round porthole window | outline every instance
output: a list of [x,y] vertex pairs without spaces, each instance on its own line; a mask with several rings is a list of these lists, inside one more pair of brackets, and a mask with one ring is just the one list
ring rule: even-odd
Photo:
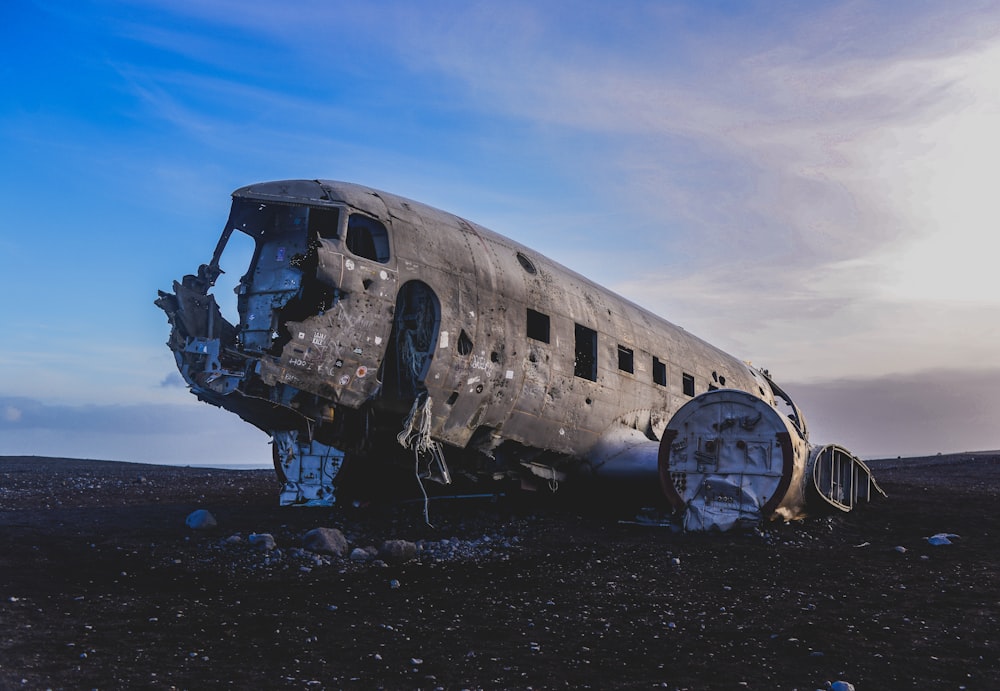
[[534,265],[529,258],[519,251],[516,256],[518,261],[524,270],[529,273],[533,275],[537,273]]

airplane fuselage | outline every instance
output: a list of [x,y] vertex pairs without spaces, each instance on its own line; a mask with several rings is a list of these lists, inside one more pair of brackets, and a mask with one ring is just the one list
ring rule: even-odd
[[[537,477],[561,478],[583,467],[613,471],[621,429],[656,445],[676,411],[698,395],[715,389],[742,390],[770,408],[789,401],[766,374],[531,249],[465,219],[395,195],[344,182],[300,180],[256,184],[234,191],[232,211],[212,260],[158,299],[173,325],[170,345],[186,380],[197,397],[235,412],[275,438],[276,465],[340,450],[352,463],[387,454],[387,437],[419,452],[431,444],[452,468],[489,476],[527,468]],[[254,256],[237,288],[239,323],[226,322],[209,292],[221,270],[226,243],[235,231],[254,238]],[[793,432],[806,441],[804,422],[792,405]]]

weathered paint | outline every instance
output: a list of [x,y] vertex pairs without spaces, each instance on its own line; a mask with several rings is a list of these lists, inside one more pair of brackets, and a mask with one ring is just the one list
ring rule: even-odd
[[689,530],[728,529],[738,525],[753,524],[778,516],[790,519],[801,514],[805,507],[804,480],[809,444],[788,418],[760,399],[741,391],[719,390],[706,393],[690,401],[673,416],[661,441],[659,459],[661,483],[669,502],[683,517],[684,527]]

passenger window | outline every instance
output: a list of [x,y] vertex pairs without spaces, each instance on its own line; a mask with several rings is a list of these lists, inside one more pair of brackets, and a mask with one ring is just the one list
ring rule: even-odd
[[390,257],[388,235],[385,226],[378,220],[358,214],[353,214],[349,217],[346,244],[349,251],[357,256],[381,263],[387,263]]
[[666,364],[660,361],[654,355],[652,369],[653,379],[654,383],[661,386],[666,386],[667,382],[666,369]]
[[683,381],[683,393],[688,396],[693,397],[695,394],[695,385],[694,378],[691,374],[683,373],[682,377]]
[[597,381],[597,332],[579,324],[575,324],[575,353],[574,372],[575,376],[593,381]]
[[634,354],[633,350],[619,344],[618,347],[618,369],[630,373],[634,373]]
[[529,308],[527,310],[527,336],[532,339],[546,343],[550,343],[550,320],[548,315],[536,311]]

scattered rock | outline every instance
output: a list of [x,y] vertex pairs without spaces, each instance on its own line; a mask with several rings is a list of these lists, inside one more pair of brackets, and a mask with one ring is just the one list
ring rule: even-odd
[[348,541],[339,529],[333,528],[318,527],[307,532],[303,538],[303,547],[309,551],[341,557],[348,553]]
[[[144,468],[148,483],[134,486],[135,469],[123,467],[124,489],[106,477],[61,476],[33,471],[0,475],[2,587],[0,617],[15,644],[4,649],[0,687],[68,688],[90,679],[109,679],[122,688],[183,686],[198,675],[266,680],[264,685],[309,688],[379,685],[385,688],[545,688],[554,686],[704,688],[711,678],[731,688],[859,689],[997,687],[997,669],[987,661],[994,632],[988,573],[995,573],[1000,529],[987,507],[1000,482],[999,460],[949,475],[945,467],[903,468],[887,479],[894,499],[881,507],[840,519],[844,529],[829,537],[826,523],[767,524],[767,549],[760,534],[693,537],[616,524],[601,514],[541,510],[527,518],[521,504],[438,503],[433,529],[424,526],[418,505],[376,506],[362,516],[342,505],[320,511],[277,509],[271,471],[221,473],[210,481],[197,469]],[[417,541],[417,560],[380,570],[364,548],[361,562],[347,559],[352,549],[399,537]],[[219,528],[197,532],[178,526],[168,513],[200,504],[226,508]],[[343,557],[303,549],[304,535],[321,524],[341,529],[349,545]],[[829,576],[832,563],[840,577],[858,585],[849,608],[805,585]],[[878,651],[847,666],[865,677],[849,687],[842,654],[860,641],[878,640]],[[953,539],[952,550],[928,550],[927,527],[974,531],[973,538]],[[263,530],[280,543],[271,552],[250,548],[250,530]],[[53,594],[51,563],[77,563],[55,575],[65,594]],[[331,644],[349,637],[349,652],[331,664]],[[79,545],[81,528],[77,506],[96,522]],[[973,542],[976,549],[959,565],[951,559]],[[870,532],[871,545],[859,549],[855,532]],[[774,621],[775,606],[798,616]],[[894,543],[909,550],[892,559]],[[940,649],[948,656],[926,661]],[[754,598],[742,594],[752,583]]]
[[214,516],[208,511],[204,509],[198,509],[187,516],[186,521],[187,526],[195,530],[200,530],[213,528],[218,525]]
[[951,533],[939,533],[926,538],[928,543],[933,546],[949,545],[953,544],[952,540],[957,539],[961,539],[959,535]]
[[276,547],[276,542],[274,538],[271,534],[265,533],[259,534],[253,533],[248,538],[249,544],[262,550],[267,551],[273,551]]
[[395,539],[384,541],[377,555],[386,562],[392,564],[399,564],[416,558],[417,552],[417,547],[415,543],[404,540]]

